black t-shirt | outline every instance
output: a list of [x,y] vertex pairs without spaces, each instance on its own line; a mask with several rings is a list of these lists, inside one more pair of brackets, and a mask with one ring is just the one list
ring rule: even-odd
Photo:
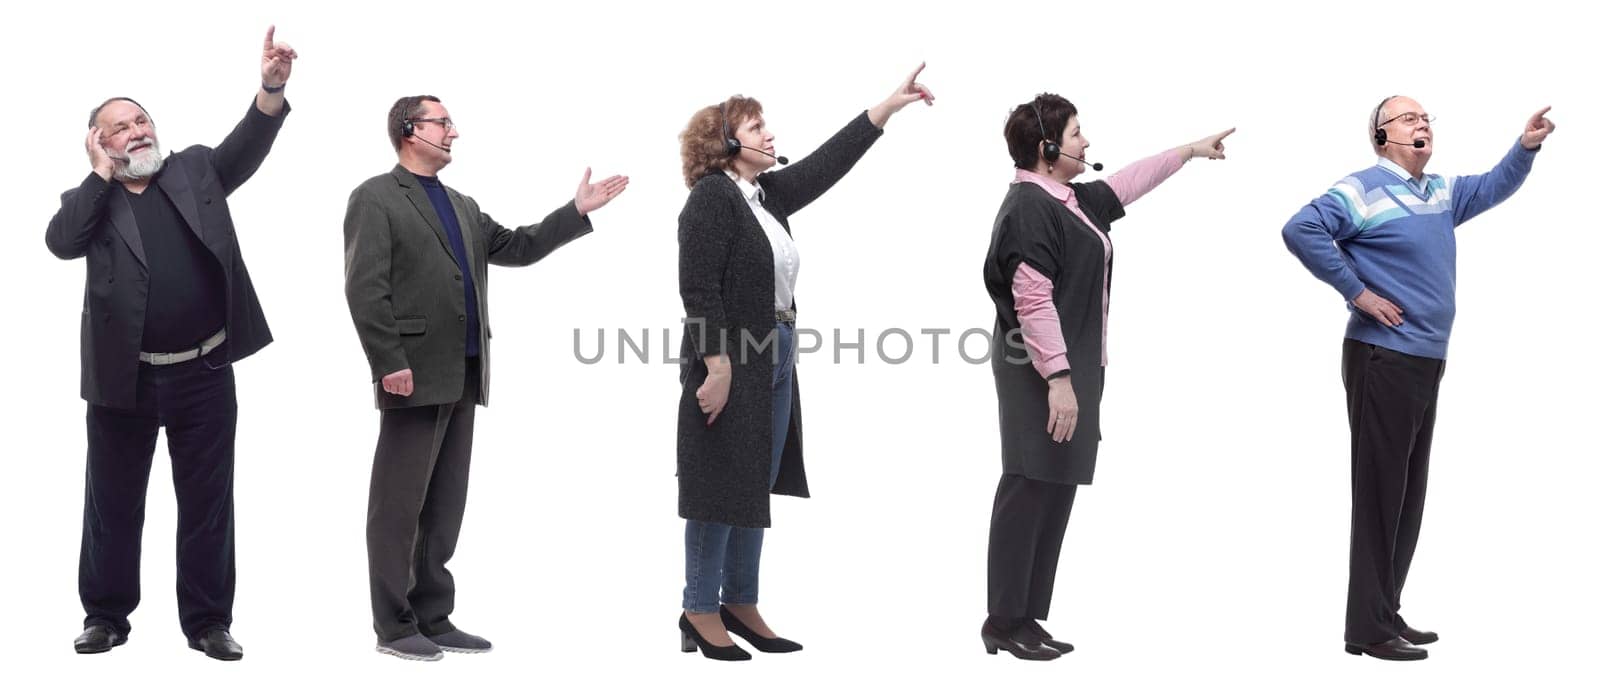
[[131,205],[140,233],[149,273],[149,286],[141,350],[147,352],[177,352],[194,348],[223,327],[225,320],[225,283],[220,264],[180,215],[164,191],[152,183],[139,195],[123,189]]

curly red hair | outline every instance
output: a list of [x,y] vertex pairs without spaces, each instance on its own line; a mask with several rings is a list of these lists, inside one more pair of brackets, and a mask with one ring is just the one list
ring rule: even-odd
[[751,118],[762,114],[762,106],[756,99],[735,95],[719,105],[710,105],[695,112],[679,136],[683,172],[686,185],[691,189],[701,177],[731,168],[734,157],[727,154],[724,140]]

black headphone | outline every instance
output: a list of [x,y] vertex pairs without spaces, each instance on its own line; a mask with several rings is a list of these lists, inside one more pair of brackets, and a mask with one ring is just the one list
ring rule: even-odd
[[1061,155],[1061,149],[1060,144],[1050,138],[1043,125],[1042,117],[1042,113],[1037,104],[1037,97],[1034,101],[1030,101],[1029,105],[1033,108],[1039,127],[1044,142],[1043,155],[1044,160],[1048,163],[1053,163],[1058,160]]
[[724,151],[727,156],[735,156],[739,154],[742,148],[742,144],[729,131],[726,113],[726,103],[719,103],[719,111],[721,115],[721,123]]
[[1392,95],[1383,99],[1375,109],[1373,115],[1373,140],[1376,145],[1381,146],[1385,145],[1388,141],[1388,136],[1386,131],[1380,126],[1379,119],[1382,113],[1384,105],[1389,101],[1399,95]]
[[402,121],[401,130],[401,136],[404,138],[412,137],[415,133],[415,127],[413,121],[407,118]]

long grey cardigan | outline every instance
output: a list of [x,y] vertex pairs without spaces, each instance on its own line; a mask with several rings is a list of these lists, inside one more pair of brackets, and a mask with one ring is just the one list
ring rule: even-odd
[[[788,434],[776,483],[769,491],[772,432],[771,370],[776,359],[773,252],[769,241],[736,184],[720,171],[697,180],[679,217],[679,284],[685,312],[677,443],[680,517],[743,527],[770,527],[769,493],[809,497],[802,453],[800,387],[796,372]],[[757,181],[765,193],[763,205],[788,232],[788,218],[820,196],[846,174],[882,133],[863,112],[810,155],[785,169],[760,174]],[[733,372],[727,405],[714,424],[708,427],[695,395],[708,376],[703,356],[727,353]]]

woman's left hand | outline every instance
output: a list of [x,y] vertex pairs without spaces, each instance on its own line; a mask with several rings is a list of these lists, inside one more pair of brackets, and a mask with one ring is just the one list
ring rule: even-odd
[[1235,132],[1236,128],[1230,128],[1226,130],[1202,139],[1185,146],[1189,155],[1184,159],[1193,158],[1206,158],[1214,160],[1225,159],[1225,150],[1222,140]]
[[869,118],[875,126],[882,128],[891,116],[913,102],[922,101],[931,107],[935,98],[930,89],[915,81],[925,67],[925,61],[917,67],[899,86],[899,87],[882,102],[870,109],[868,113]]

